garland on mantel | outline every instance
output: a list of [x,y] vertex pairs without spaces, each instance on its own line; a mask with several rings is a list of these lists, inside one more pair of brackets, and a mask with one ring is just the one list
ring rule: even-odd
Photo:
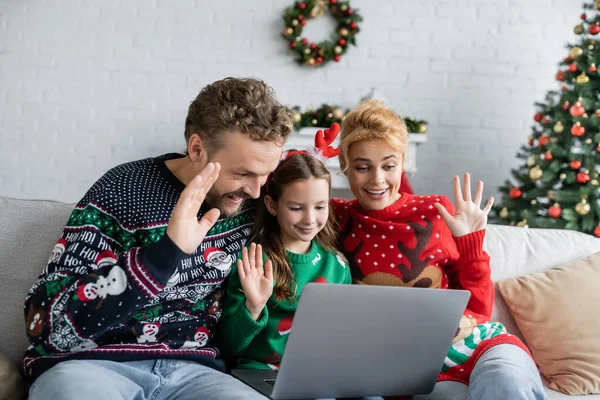
[[[341,124],[343,119],[350,109],[343,109],[342,106],[323,104],[316,109],[308,108],[303,112],[299,106],[287,107],[292,116],[294,124],[294,129],[297,130],[307,127],[328,127],[335,122]],[[425,134],[427,131],[427,122],[423,120],[419,120],[407,117],[401,117],[405,121],[409,133]]]

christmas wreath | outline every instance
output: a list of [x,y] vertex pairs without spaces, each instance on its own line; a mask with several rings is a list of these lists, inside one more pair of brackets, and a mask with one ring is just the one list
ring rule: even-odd
[[[346,53],[349,45],[356,45],[355,37],[359,30],[358,23],[362,21],[362,17],[358,14],[357,10],[350,7],[349,1],[327,0],[306,0],[295,2],[293,6],[286,9],[283,16],[285,27],[282,35],[289,42],[289,47],[297,56],[296,60],[300,65],[320,66],[331,60],[339,61],[342,55]],[[324,14],[328,10],[336,21],[336,29],[331,40],[326,40],[319,43],[314,43],[302,37],[302,31],[308,20]]]
[[[335,122],[341,124],[344,117],[351,110],[334,105],[323,104],[316,109],[309,108],[302,112],[299,106],[288,108],[289,112],[292,116],[295,131],[307,127],[328,127]],[[427,130],[427,125],[426,121],[413,119],[413,118],[402,117],[406,124],[409,133],[417,133],[424,134]]]

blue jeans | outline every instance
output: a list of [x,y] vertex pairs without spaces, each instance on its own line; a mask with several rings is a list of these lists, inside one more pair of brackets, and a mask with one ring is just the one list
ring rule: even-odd
[[478,360],[471,374],[469,386],[453,381],[443,381],[436,384],[432,393],[413,397],[413,400],[477,400],[481,399],[490,400],[500,399],[529,400],[547,400],[547,395],[535,364],[526,352],[517,346],[508,344],[502,344],[494,347],[484,353]]
[[168,399],[186,400],[255,399],[267,399],[265,397],[233,377],[198,363],[182,360],[159,359],[127,362],[118,362],[103,360],[74,360],[61,362],[41,375],[31,386],[29,400],[154,400]]

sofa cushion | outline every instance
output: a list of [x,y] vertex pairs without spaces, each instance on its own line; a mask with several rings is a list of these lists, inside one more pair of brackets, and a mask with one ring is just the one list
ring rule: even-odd
[[505,280],[498,283],[498,287],[528,344],[532,354],[544,376],[550,381],[550,388],[569,394],[585,394],[600,393],[600,341],[597,336],[600,331],[600,269],[600,252],[585,259],[543,272]]
[[25,350],[28,345],[25,329],[23,310],[23,305],[26,294],[46,264],[56,242],[60,236],[68,218],[73,209],[73,205],[48,201],[26,200],[12,199],[0,197],[0,305],[0,322],[0,352],[6,355],[9,360],[16,364],[20,364]]
[[24,399],[26,396],[26,388],[21,376],[14,365],[0,352],[0,400],[15,400]]

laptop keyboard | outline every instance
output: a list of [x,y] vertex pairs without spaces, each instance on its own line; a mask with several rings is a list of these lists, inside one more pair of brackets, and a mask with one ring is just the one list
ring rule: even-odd
[[266,383],[272,385],[270,386],[274,386],[275,382],[275,379],[264,379],[263,381]]

